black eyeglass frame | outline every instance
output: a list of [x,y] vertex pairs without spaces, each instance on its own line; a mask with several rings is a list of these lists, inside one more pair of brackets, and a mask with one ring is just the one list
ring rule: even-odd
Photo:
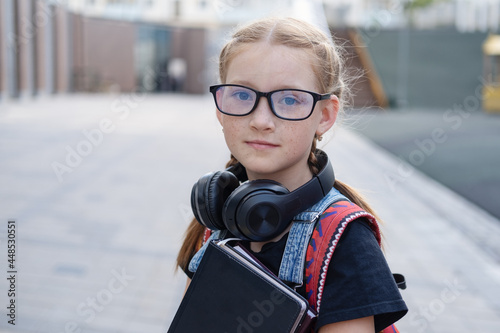
[[[261,99],[261,97],[265,97],[272,112],[275,116],[281,119],[291,121],[299,121],[304,120],[310,117],[314,110],[316,103],[321,100],[325,100],[330,98],[333,94],[332,93],[322,94],[300,89],[279,89],[268,92],[261,92],[252,88],[246,86],[234,84],[220,84],[218,85],[213,85],[209,87],[209,91],[212,93],[217,108],[221,113],[232,116],[244,116],[248,115],[254,111],[257,107]],[[302,118],[288,118],[278,115],[274,109],[274,106],[271,99],[271,94],[283,91],[293,91],[304,92],[310,94],[313,98],[313,103],[310,111],[308,115]],[[217,102],[216,92],[219,88],[228,86],[245,88],[255,92],[257,97],[253,107],[249,112],[242,114],[233,114],[222,111],[219,106]]]

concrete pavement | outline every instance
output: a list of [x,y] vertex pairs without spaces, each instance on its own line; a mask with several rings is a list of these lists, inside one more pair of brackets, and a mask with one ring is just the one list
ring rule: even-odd
[[[16,297],[8,297],[9,280],[0,278],[0,332],[100,332],[165,332],[179,304],[184,286],[184,273],[174,274],[174,261],[185,228],[191,218],[189,196],[192,184],[205,172],[221,169],[228,155],[210,96],[121,94],[117,95],[74,95],[38,98],[0,104],[0,269],[7,277],[7,244],[8,220],[16,220]],[[383,218],[387,257],[393,271],[406,274],[408,289],[402,292],[411,312],[397,324],[402,332],[500,332],[500,222],[483,211],[353,132],[337,128],[324,147],[331,157],[338,178],[362,190]],[[8,324],[7,307],[13,298],[16,305],[16,326]]]

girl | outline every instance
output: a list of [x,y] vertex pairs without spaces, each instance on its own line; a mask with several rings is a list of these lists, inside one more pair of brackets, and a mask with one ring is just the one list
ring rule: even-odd
[[[211,87],[217,109],[217,117],[222,127],[227,145],[232,155],[228,167],[238,162],[244,167],[249,180],[266,179],[276,181],[292,192],[312,179],[318,172],[319,167],[316,153],[316,143],[334,124],[342,108],[345,96],[345,87],[342,62],[336,47],[327,36],[314,26],[296,19],[271,18],[258,21],[239,29],[221,51],[219,62],[220,85]],[[407,311],[375,237],[367,221],[361,217],[348,225],[337,246],[329,266],[315,331],[324,332],[374,332],[385,328],[401,318]],[[268,267],[277,275],[291,223],[284,230],[263,241],[247,241],[246,246]],[[188,269],[190,261],[199,248],[205,228],[194,219],[188,230],[177,260],[178,264],[190,278],[194,275]],[[336,180],[333,187],[354,203],[373,215],[372,210],[354,190]],[[305,287],[296,290],[305,297]]]

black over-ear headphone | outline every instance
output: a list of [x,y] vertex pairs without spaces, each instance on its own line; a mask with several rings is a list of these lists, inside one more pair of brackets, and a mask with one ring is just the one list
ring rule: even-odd
[[266,241],[275,237],[284,231],[294,216],[318,202],[331,190],[335,181],[333,169],[327,155],[322,150],[317,150],[316,154],[320,168],[320,172],[304,185],[291,192],[277,182],[270,180],[254,180],[239,184],[247,180],[246,171],[240,163],[223,171],[208,174],[199,179],[193,187],[191,195],[191,206],[196,219],[203,225],[212,230],[229,230],[231,234],[242,239],[254,241]]

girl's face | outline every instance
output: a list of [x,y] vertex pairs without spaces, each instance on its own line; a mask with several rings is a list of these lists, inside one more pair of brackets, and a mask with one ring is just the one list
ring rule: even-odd
[[[217,112],[218,119],[222,126],[227,146],[236,159],[245,166],[249,179],[271,179],[279,182],[292,191],[311,179],[312,175],[309,169],[308,160],[314,135],[322,135],[334,124],[338,108],[338,99],[333,95],[329,100],[319,101],[310,117],[300,121],[292,121],[280,119],[273,114],[266,99],[261,97],[257,108],[247,116],[231,116]],[[225,84],[243,85],[264,92],[288,88],[301,89],[320,93],[317,80],[314,74],[311,62],[311,56],[306,51],[285,46],[260,42],[248,45],[233,58],[229,65]]]

